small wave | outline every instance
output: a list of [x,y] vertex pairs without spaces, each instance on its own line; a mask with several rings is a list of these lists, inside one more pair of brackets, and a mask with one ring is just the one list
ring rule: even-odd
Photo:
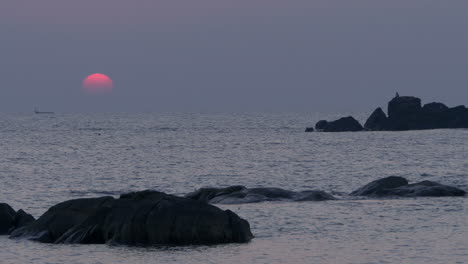
[[79,131],[109,131],[114,129],[108,128],[104,128],[93,127],[89,128],[78,128]]
[[172,127],[151,127],[153,128],[149,128],[148,130],[153,131],[167,131],[174,132],[178,130],[178,128]]

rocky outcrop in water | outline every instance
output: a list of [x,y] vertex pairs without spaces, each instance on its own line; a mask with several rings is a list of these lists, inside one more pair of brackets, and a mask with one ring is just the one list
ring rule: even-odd
[[468,109],[464,106],[459,106],[451,108],[448,107],[442,103],[437,102],[429,103],[423,106],[422,107],[420,98],[409,96],[397,96],[388,103],[388,117],[379,113],[378,121],[371,115],[365,124],[369,123],[369,126],[364,126],[368,130],[388,130],[392,131],[411,130],[446,128],[468,128]]
[[13,226],[13,222],[14,216],[16,212],[9,205],[4,203],[0,203],[0,235],[4,235],[9,233],[8,232]]
[[191,199],[208,203],[219,204],[234,204],[251,203],[267,201],[315,201],[336,200],[333,196],[323,191],[313,190],[297,192],[290,191],[279,188],[247,188],[243,186],[231,186],[224,188],[202,188],[194,192],[188,194],[184,197]]
[[438,197],[441,196],[463,196],[467,193],[465,191],[451,186],[443,185],[439,183],[430,181],[423,181],[418,183],[410,184],[408,182],[404,177],[391,176],[374,181],[354,191],[349,195],[356,196],[362,196],[385,197],[391,196],[402,197],[432,196]]
[[21,209],[16,212],[12,207],[5,203],[0,203],[0,235],[6,235],[10,233],[14,230],[34,221],[34,217],[33,217],[22,210]]
[[160,244],[169,245],[206,244],[231,243],[241,243],[250,241],[253,236],[250,230],[249,223],[229,210],[224,211],[216,207],[205,203],[154,191],[143,191],[122,195],[118,200],[111,197],[104,197],[72,200],[60,203],[52,207],[35,222],[13,231],[10,238],[26,238],[47,243],[69,243],[92,244],[114,243],[129,245],[155,245]]
[[[463,105],[451,108],[448,107],[442,103],[436,102],[426,104],[422,106],[420,98],[409,96],[400,96],[397,94],[388,104],[388,117],[380,107],[373,111],[363,126],[365,130],[374,131],[391,131],[414,130],[449,128],[468,128],[468,109]],[[315,127],[317,131],[330,132],[355,131],[363,130],[359,123],[352,117],[346,117],[332,122],[328,122],[324,120],[319,121]]]
[[355,119],[353,117],[349,116],[348,117],[344,117],[334,121],[329,122],[325,120],[321,120],[317,123],[315,127],[317,131],[328,132],[349,132],[362,131],[363,129],[362,125]]
[[367,130],[378,131],[387,129],[388,123],[388,119],[383,110],[379,107],[373,112],[364,125],[364,128]]

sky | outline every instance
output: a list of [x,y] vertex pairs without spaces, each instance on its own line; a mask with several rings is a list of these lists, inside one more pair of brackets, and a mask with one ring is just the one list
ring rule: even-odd
[[[395,94],[419,96],[425,102],[440,101],[452,106],[468,103],[468,1],[464,0],[313,0],[95,0],[2,0],[0,11],[0,112],[30,112],[36,107],[45,111],[68,112],[126,112],[283,111],[371,111],[379,106],[384,106]],[[115,86],[111,95],[93,95],[82,91],[82,80],[92,73],[102,73],[111,77]]]

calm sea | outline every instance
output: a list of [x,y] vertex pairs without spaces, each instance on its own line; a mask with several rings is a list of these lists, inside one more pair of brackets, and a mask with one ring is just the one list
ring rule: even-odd
[[[205,186],[244,185],[248,187],[279,187],[291,190],[321,189],[331,193],[341,200],[321,202],[270,202],[234,205],[217,205],[232,210],[250,222],[255,237],[251,243],[215,246],[153,247],[146,248],[102,245],[51,245],[0,237],[0,263],[227,263],[444,263],[468,263],[468,201],[466,197],[453,198],[355,199],[345,194],[373,180],[392,175],[402,176],[412,181],[433,180],[468,190],[468,130],[438,130],[395,132],[304,133],[305,127],[314,125],[320,118],[332,119],[342,115],[311,113],[250,113],[246,114],[66,114],[44,115],[22,114],[0,114],[0,202],[5,202],[17,209],[21,208],[38,217],[54,204],[73,198],[112,195],[138,190],[151,189],[181,195]],[[361,122],[369,113],[357,115]]]

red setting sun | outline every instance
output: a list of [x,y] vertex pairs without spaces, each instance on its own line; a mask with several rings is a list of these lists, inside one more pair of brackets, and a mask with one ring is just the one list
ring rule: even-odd
[[98,73],[95,73],[90,75],[83,80],[83,84],[82,84],[84,91],[94,94],[107,94],[112,92],[113,86],[113,81],[106,75]]

